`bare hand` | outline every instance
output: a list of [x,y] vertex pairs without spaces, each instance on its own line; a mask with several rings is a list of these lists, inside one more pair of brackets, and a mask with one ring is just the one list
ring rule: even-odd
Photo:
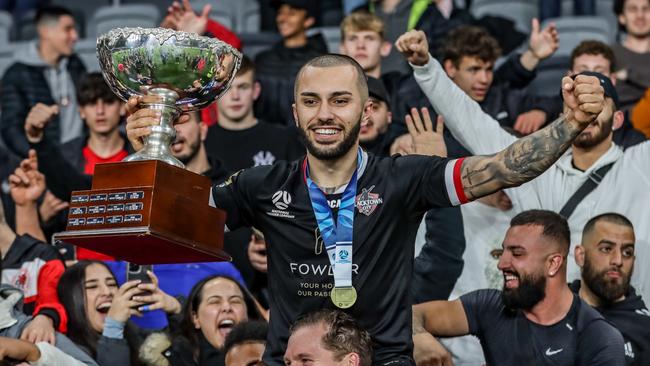
[[433,130],[431,118],[427,108],[421,108],[422,119],[416,108],[411,108],[411,115],[406,115],[405,120],[409,133],[412,138],[413,148],[415,154],[433,156],[447,157],[447,150],[443,135],[444,125],[442,116],[438,116],[436,130]]
[[[159,97],[152,95],[147,96],[134,96],[129,99],[126,105],[126,109],[129,114],[126,125],[127,137],[135,151],[141,150],[144,146],[144,137],[148,136],[151,132],[151,126],[155,126],[160,124],[161,115],[160,111],[144,107],[141,103],[151,103],[159,101]],[[190,118],[188,114],[182,114],[175,123],[175,124],[188,122]]]
[[134,296],[142,291],[138,287],[141,281],[139,280],[133,280],[125,283],[119,288],[113,299],[107,316],[118,322],[124,323],[133,315],[142,316],[141,312],[137,310],[138,307],[145,304],[132,299]]
[[44,175],[38,171],[38,162],[36,153],[33,149],[29,149],[28,158],[23,160],[19,166],[9,178],[9,182],[11,195],[16,205],[22,206],[23,205],[34,204],[38,198],[42,195],[46,188]]
[[37,362],[41,356],[39,349],[33,344],[25,341],[4,337],[0,337],[0,360],[4,360],[7,359],[24,361],[29,362]]
[[45,194],[43,201],[39,208],[39,212],[42,222],[48,223],[52,219],[60,212],[68,208],[69,207],[69,203],[58,198],[53,193],[48,190]]
[[43,131],[46,125],[51,119],[51,118],[59,113],[59,108],[57,104],[49,106],[42,103],[36,103],[30,110],[25,121],[24,129],[28,140],[31,143],[39,143],[43,137]]
[[135,295],[132,300],[146,304],[139,307],[138,310],[142,312],[151,311],[161,309],[166,313],[171,314],[179,314],[181,311],[181,305],[179,301],[166,293],[159,288],[159,280],[152,271],[147,271],[147,274],[153,282],[149,283],[140,283],[137,288],[143,291],[147,291],[151,294],[145,295]]
[[211,9],[211,5],[206,5],[204,6],[200,15],[195,13],[188,0],[183,0],[182,5],[175,1],[168,9],[168,13],[167,15],[161,24],[161,27],[187,32],[196,33],[200,35],[205,33]]
[[527,135],[534,132],[538,130],[543,126],[546,121],[546,112],[539,110],[532,110],[525,113],[520,114],[517,119],[515,123],[513,128],[517,131],[524,135]]
[[413,356],[417,366],[453,366],[451,356],[447,350],[429,333],[420,333],[413,336],[414,348]]
[[505,211],[509,211],[513,207],[512,202],[504,191],[498,191],[494,193],[477,199],[477,201],[505,212]]
[[23,330],[20,339],[31,343],[46,342],[52,345],[55,345],[55,331],[52,319],[44,315],[40,314],[34,317]]
[[428,42],[425,34],[423,31],[411,30],[400,36],[395,43],[397,50],[402,53],[407,58],[408,62],[414,65],[421,66],[425,65],[429,60],[429,53]]
[[248,256],[251,263],[254,269],[263,273],[267,273],[268,268],[267,261],[266,248],[266,244],[264,240],[256,238],[253,234],[249,243],[248,250]]
[[540,24],[538,18],[533,18],[531,22],[531,33],[529,43],[529,49],[536,58],[540,60],[550,57],[559,47],[559,35],[556,27],[554,23],[550,23],[547,27],[540,31]]
[[564,109],[567,120],[575,122],[581,125],[586,125],[594,121],[604,108],[604,91],[598,79],[594,76],[578,75],[572,81],[571,77],[564,77],[562,80],[562,93],[564,101]]

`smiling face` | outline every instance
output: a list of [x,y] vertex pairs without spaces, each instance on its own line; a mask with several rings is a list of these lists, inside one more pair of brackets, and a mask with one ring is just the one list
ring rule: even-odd
[[320,67],[308,66],[301,71],[296,82],[296,101],[293,107],[295,119],[308,152],[313,156],[322,160],[336,160],[347,154],[352,149],[356,150],[363,114],[371,107],[371,103],[367,99],[367,89],[361,90],[366,85],[360,86],[356,69],[350,65],[340,65],[342,66]]
[[504,278],[504,284],[502,296],[507,308],[528,310],[545,298],[546,279],[545,272],[545,262],[548,254],[542,249],[544,245],[539,242],[542,238],[543,227],[539,225],[520,225],[509,228],[503,243],[503,250],[497,266],[502,271]]
[[626,29],[628,35],[639,38],[642,38],[650,36],[650,1],[646,0],[626,0],[624,5],[622,14],[618,16],[619,21]]
[[306,30],[314,24],[314,18],[309,16],[305,9],[295,8],[287,4],[283,4],[277,9],[276,22],[279,34],[285,39],[294,37],[306,32]]
[[481,103],[485,98],[493,81],[493,72],[494,62],[481,60],[480,58],[473,56],[463,56],[456,66],[451,60],[445,60],[445,70],[451,79],[468,95],[474,100]]
[[38,26],[38,31],[40,42],[47,43],[48,47],[55,51],[62,56],[69,56],[73,54],[75,45],[78,40],[78,33],[75,27],[75,23],[74,18],[68,15],[62,15],[56,20],[45,21]]
[[584,236],[582,247],[585,255],[576,255],[577,263],[582,266],[582,277],[585,285],[598,297],[601,302],[606,304],[622,300],[629,289],[631,277],[634,269],[635,251],[635,236],[633,228],[615,223],[600,220],[597,222],[591,232]]
[[328,331],[327,327],[322,323],[309,325],[301,328],[292,333],[289,339],[284,357],[285,366],[332,366],[358,364],[358,358],[355,354],[351,363],[350,355],[346,355],[338,361],[336,360],[335,353],[325,348],[322,341],[323,337]]
[[98,264],[92,264],[85,268],[85,279],[84,283],[85,291],[85,304],[86,314],[90,327],[98,333],[102,333],[104,326],[104,322],[111,305],[113,297],[117,291],[118,288],[116,279],[104,265]]
[[192,316],[192,320],[196,329],[200,329],[204,336],[213,347],[220,348],[223,346],[226,337],[235,325],[248,319],[247,314],[247,309],[243,294],[237,284],[231,280],[224,278],[216,278],[207,282],[201,291],[201,300],[196,311]]

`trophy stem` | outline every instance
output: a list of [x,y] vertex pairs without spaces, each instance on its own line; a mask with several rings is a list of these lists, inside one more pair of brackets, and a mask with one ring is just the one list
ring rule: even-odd
[[146,108],[161,111],[161,119],[159,125],[150,127],[152,131],[149,136],[145,138],[143,149],[133,154],[126,157],[123,161],[159,160],[184,169],[185,165],[173,156],[170,147],[176,137],[176,133],[172,123],[180,116],[181,110],[174,104],[179,97],[177,93],[172,90],[164,88],[154,88],[149,90],[148,95],[154,95],[159,97],[159,102],[153,103],[142,103],[141,105]]

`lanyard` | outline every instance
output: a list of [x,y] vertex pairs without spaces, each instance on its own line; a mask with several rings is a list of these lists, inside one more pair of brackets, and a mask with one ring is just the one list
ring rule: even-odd
[[308,188],[311,203],[321,235],[327,251],[329,260],[334,272],[334,287],[352,287],[352,278],[353,228],[358,166],[361,166],[362,158],[361,148],[358,152],[357,166],[350,181],[347,185],[342,197],[338,212],[336,225],[333,219],[332,211],[323,192],[309,177],[309,169],[306,159],[304,166],[305,178]]

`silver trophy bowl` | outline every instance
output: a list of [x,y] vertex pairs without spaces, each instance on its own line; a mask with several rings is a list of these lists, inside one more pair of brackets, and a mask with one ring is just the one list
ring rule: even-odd
[[176,135],[173,123],[183,112],[195,111],[207,106],[222,95],[228,88],[241,63],[241,54],[233,47],[217,39],[200,36],[194,33],[181,32],[163,28],[116,28],[99,37],[97,41],[98,58],[104,78],[115,94],[125,101],[135,95],[140,96],[153,95],[158,97],[156,102],[145,102],[140,106],[161,111],[160,125],[152,127],[152,132],[145,140],[143,149],[125,158],[124,161],[159,160],[184,169],[184,164],[173,156],[170,147]]

